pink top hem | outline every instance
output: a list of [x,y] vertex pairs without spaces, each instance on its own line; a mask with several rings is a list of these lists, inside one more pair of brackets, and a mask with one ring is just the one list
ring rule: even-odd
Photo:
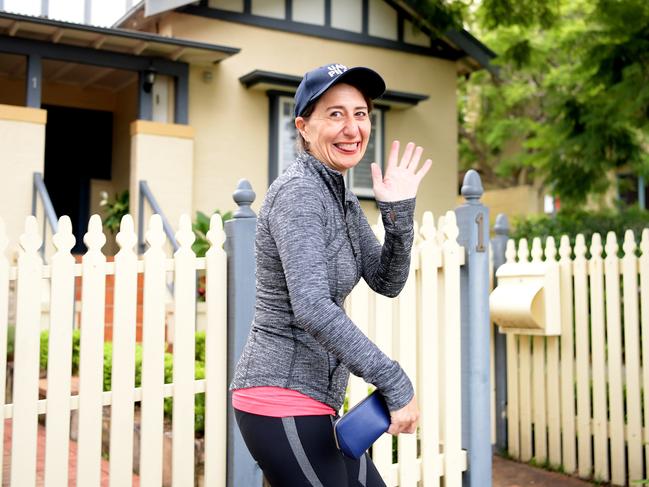
[[252,414],[274,417],[324,415],[336,415],[335,410],[329,406],[295,390],[272,386],[261,386],[233,390],[232,405],[235,409]]

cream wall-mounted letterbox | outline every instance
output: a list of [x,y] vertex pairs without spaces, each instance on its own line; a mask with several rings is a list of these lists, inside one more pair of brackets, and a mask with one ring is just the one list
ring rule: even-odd
[[507,263],[500,266],[496,273],[498,284],[490,296],[490,304],[491,320],[501,327],[501,332],[531,335],[561,335],[560,292],[560,284],[559,269],[556,263],[534,262],[524,263]]

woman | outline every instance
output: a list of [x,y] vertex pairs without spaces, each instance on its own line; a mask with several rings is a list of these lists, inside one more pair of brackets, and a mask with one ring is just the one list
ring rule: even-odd
[[373,290],[390,297],[398,295],[408,276],[413,235],[413,216],[417,186],[430,167],[430,159],[417,171],[423,148],[408,144],[399,162],[399,142],[393,142],[384,176],[376,163],[371,166],[374,191],[386,230],[383,247],[376,239],[354,195],[344,186],[344,174],[361,160],[369,142],[371,100],[383,94],[386,84],[376,72],[362,67],[348,69],[338,64],[318,68],[306,74],[295,95],[295,120],[301,151],[296,161],[270,187],[258,216],[256,243],[257,283],[255,318],[232,383],[234,413],[247,446],[273,487],[385,485],[367,454],[357,460],[346,458],[336,449],[331,421],[342,404],[350,371],[375,386],[384,394],[391,416],[390,434],[414,433],[419,415],[412,384],[397,362],[384,355],[350,320],[342,308],[344,300],[362,276]]

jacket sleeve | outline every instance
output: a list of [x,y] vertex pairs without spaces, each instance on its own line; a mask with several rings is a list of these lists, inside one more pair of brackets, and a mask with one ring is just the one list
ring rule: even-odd
[[296,179],[287,182],[278,192],[270,209],[268,219],[271,234],[275,240],[284,271],[291,304],[297,325],[313,336],[326,350],[334,355],[354,374],[375,385],[383,394],[390,410],[397,410],[409,403],[414,394],[412,384],[398,363],[387,356],[355,326],[342,309],[332,299],[330,295],[326,256],[324,196],[316,184],[300,179]]
[[385,231],[385,240],[382,246],[377,239],[367,221],[365,215],[361,212],[359,218],[359,237],[361,250],[362,270],[362,276],[373,291],[389,297],[396,297],[401,291],[409,275],[411,250],[414,238],[413,217],[415,206],[415,198],[393,202],[377,202],[379,207]]

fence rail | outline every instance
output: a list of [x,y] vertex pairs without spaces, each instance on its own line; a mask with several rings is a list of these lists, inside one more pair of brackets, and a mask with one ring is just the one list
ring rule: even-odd
[[[614,232],[609,232],[604,243],[600,234],[594,234],[588,247],[583,235],[577,235],[573,248],[567,235],[562,238],[558,250],[553,239],[549,237],[543,250],[539,239],[534,239],[531,254],[532,262],[544,260],[559,269],[561,298],[561,336],[544,337],[507,334],[508,445],[509,453],[522,461],[534,460],[582,477],[624,486],[649,476],[649,324],[649,229],[644,229],[639,246],[632,231],[627,231],[620,247]],[[510,239],[507,249],[507,263],[527,262],[530,256],[527,240],[521,239],[517,245]]]

